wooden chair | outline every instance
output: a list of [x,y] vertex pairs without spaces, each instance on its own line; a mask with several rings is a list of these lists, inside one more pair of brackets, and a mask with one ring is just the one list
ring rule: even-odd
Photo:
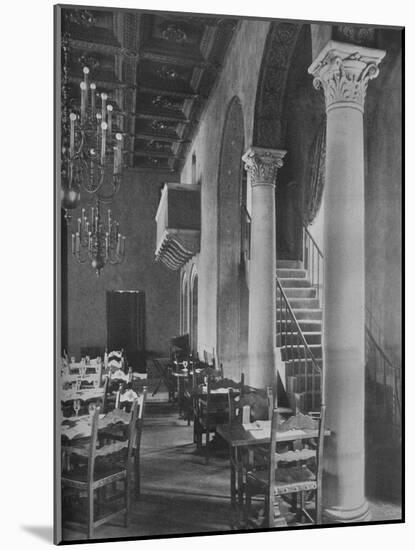
[[[68,515],[69,510],[65,504],[65,490],[78,494],[80,501],[82,495],[86,495],[86,506],[85,515],[79,510],[86,522],[79,521],[80,517],[72,517],[64,523],[86,530],[87,539],[93,538],[95,528],[111,520],[119,514],[125,514],[125,527],[129,524],[131,503],[131,488],[132,460],[136,436],[137,404],[135,403],[130,414],[116,409],[99,419],[100,408],[96,409],[92,418],[89,444],[79,444],[73,443],[67,450],[76,464],[73,469],[63,472],[61,478],[64,504],[63,509],[64,515]],[[105,431],[120,423],[127,424],[127,433],[125,438],[114,441],[113,437]],[[108,486],[117,487],[120,482],[123,486],[122,491],[116,491],[109,496],[106,490]],[[115,503],[123,498],[123,507],[115,509]]]
[[[295,513],[295,520],[300,523],[307,522],[321,524],[321,511],[322,465],[325,418],[325,405],[320,409],[320,418],[317,420],[308,415],[298,414],[283,422],[280,421],[278,410],[274,408],[271,423],[271,442],[270,442],[267,469],[253,469],[246,474],[246,511],[249,519],[252,505],[252,497],[256,495],[263,495],[265,502],[265,514],[263,527],[275,527],[288,524],[280,514],[279,507],[282,498],[291,499],[289,503]],[[313,496],[315,500],[315,508],[314,517],[310,514],[309,507]],[[279,438],[286,440],[286,444],[278,443],[278,434],[286,436]],[[289,430],[293,430],[293,438],[289,437]],[[300,436],[299,431],[303,432]]]
[[[203,434],[205,434],[205,454],[206,464],[209,460],[209,451],[210,437],[211,433],[216,431],[217,424],[226,424],[229,420],[229,391],[219,394],[212,394],[212,385],[215,379],[210,376],[205,376],[205,381],[206,393],[201,393],[199,389],[195,387],[195,400],[194,429],[195,441],[198,449],[202,449],[202,444]],[[242,373],[238,391],[240,395],[243,392],[244,378]],[[217,390],[221,383],[216,381],[215,385]]]
[[176,384],[175,379],[171,376],[171,372],[169,367],[169,363],[164,364],[161,360],[157,359],[153,359],[154,372],[157,374],[158,380],[157,385],[152,393],[152,397],[156,395],[163,383],[166,387],[168,391],[169,397],[174,395],[176,388]]
[[136,499],[140,496],[141,481],[140,460],[140,455],[141,439],[143,428],[145,410],[147,391],[147,387],[143,387],[143,390],[139,397],[138,404],[139,409],[138,410],[136,428],[136,435],[134,449],[134,465],[135,485],[134,489]]
[[[246,486],[246,475],[250,468],[257,467],[264,467],[265,459],[269,453],[268,449],[261,446],[256,446],[253,448],[230,449],[230,458],[233,468],[236,473],[236,479],[231,482],[231,489],[234,493],[230,495],[233,502],[238,498],[239,508],[242,509],[245,496]],[[251,414],[250,407],[244,399],[244,377],[242,373],[241,380],[241,390],[240,394],[232,388],[228,388],[228,410],[229,416],[228,421],[229,425],[236,423],[243,423],[244,407],[248,408],[247,423],[251,421]],[[268,419],[272,418],[273,404],[273,396],[271,387],[267,387],[266,391],[268,406]]]
[[79,400],[79,406],[78,415],[87,414],[89,409],[90,405],[94,405],[95,407],[99,407],[101,411],[106,411],[107,387],[108,380],[106,379],[101,387],[97,388],[92,387],[90,388],[85,388],[77,390],[75,389],[70,389],[66,390],[62,389],[61,394],[61,408],[63,416],[68,417],[74,416],[76,412],[75,407],[75,402]]
[[[147,387],[143,386],[140,392],[136,391],[131,388],[126,389],[124,393],[121,393],[117,396],[116,407],[130,413],[135,405],[137,408],[136,435],[134,443],[133,460],[134,458],[134,490],[136,498],[138,498],[140,494],[140,480],[141,476],[140,471],[140,447],[143,428],[144,417],[147,392]],[[116,425],[112,431],[107,430],[106,435],[114,440],[123,439],[123,434],[118,431]]]

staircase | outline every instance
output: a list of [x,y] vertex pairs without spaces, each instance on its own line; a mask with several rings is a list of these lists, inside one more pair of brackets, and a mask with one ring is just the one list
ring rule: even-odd
[[322,336],[322,312],[316,289],[307,277],[307,272],[300,261],[286,260],[278,260],[277,268],[277,344],[281,352],[281,358],[285,364],[286,386],[287,392],[291,399],[295,398],[300,409],[309,410],[318,410],[321,403]]

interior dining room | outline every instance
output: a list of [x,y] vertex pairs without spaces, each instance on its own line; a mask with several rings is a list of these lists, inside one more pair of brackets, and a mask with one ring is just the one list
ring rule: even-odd
[[56,219],[58,278],[55,384],[56,410],[55,542],[189,535],[402,520],[402,66],[403,28],[94,7],[55,6]]

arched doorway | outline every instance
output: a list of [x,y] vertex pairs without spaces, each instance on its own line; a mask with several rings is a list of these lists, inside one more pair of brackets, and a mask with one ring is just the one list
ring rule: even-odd
[[189,330],[188,319],[188,282],[187,275],[188,274],[184,273],[182,279],[181,287],[180,306],[180,329],[181,334],[187,334]]
[[245,342],[241,341],[241,328],[247,324],[241,322],[241,316],[248,318],[247,307],[243,312],[241,306],[241,300],[244,284],[247,293],[245,280],[241,270],[241,206],[243,198],[242,187],[242,164],[241,160],[244,150],[244,128],[242,108],[239,101],[236,97],[231,100],[228,109],[223,131],[218,184],[218,278],[217,321],[217,350],[219,362],[223,364],[225,376],[236,379],[240,376],[244,354],[246,356],[247,336]]
[[198,275],[194,266],[191,278],[190,295],[190,348],[193,354],[196,354],[198,350]]

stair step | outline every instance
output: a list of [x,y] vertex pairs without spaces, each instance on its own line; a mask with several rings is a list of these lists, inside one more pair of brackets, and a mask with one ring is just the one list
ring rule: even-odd
[[[305,337],[306,342],[310,345],[321,345],[322,341],[322,336],[321,332],[303,332],[303,336]],[[296,344],[297,340],[296,333],[284,332],[278,334],[278,338],[280,342],[284,342],[288,345],[292,344],[290,343]]]
[[305,287],[310,288],[311,286],[310,282],[305,278],[294,278],[290,277],[288,278],[279,278],[279,281],[281,285],[284,289],[287,288],[292,288]]
[[[294,309],[308,309],[306,308],[315,309],[319,309],[320,304],[318,299],[316,298],[294,298],[290,297],[289,302],[290,306]],[[277,301],[277,308],[279,304],[279,301]]]
[[276,267],[279,269],[285,269],[285,268],[289,269],[293,269],[302,268],[302,261],[298,260],[277,260],[276,263]]
[[319,412],[321,404],[321,393],[320,389],[315,389],[314,393],[311,391],[311,387],[312,386],[308,385],[306,393],[304,389],[304,384],[298,383],[295,379],[295,383],[291,385],[292,389],[292,393],[296,393],[301,394],[298,404],[300,406],[300,410],[305,411],[314,411]]
[[[285,362],[302,358],[310,358],[310,355],[308,351],[306,351],[305,347],[301,345],[298,346],[296,345],[290,346],[281,346],[281,356],[283,361]],[[322,359],[322,345],[309,345],[309,349],[313,355],[315,359]]]
[[305,278],[307,275],[307,271],[303,269],[302,269],[277,268],[276,273],[277,271],[277,276],[280,278]]
[[295,316],[298,322],[304,320],[314,319],[317,320],[322,319],[322,310],[320,309],[316,309],[296,308],[292,308]]
[[[322,328],[322,324],[321,320],[311,319],[306,320],[302,320],[298,321],[299,326],[303,332],[315,332],[321,334]],[[277,326],[277,333],[284,332],[290,332],[290,328],[292,325],[291,318],[286,320],[277,320],[276,324]],[[293,329],[294,331],[297,329]]]
[[[300,359],[290,360],[285,362],[286,376],[304,377],[306,369],[307,367],[307,373],[310,378],[314,374],[318,379],[321,375],[317,372],[313,362],[309,359],[299,358]],[[321,368],[323,364],[322,358],[316,358],[316,365]]]
[[[284,288],[284,293],[288,299],[293,298],[316,298],[316,287],[310,287]],[[277,288],[277,298],[280,294],[279,288]]]

